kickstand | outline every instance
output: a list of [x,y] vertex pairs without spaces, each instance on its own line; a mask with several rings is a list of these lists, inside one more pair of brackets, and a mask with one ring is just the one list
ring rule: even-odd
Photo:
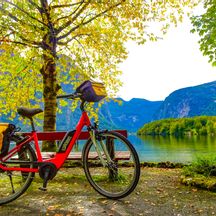
[[46,167],[46,169],[44,173],[43,184],[43,186],[39,188],[41,191],[47,191],[47,183],[49,179],[49,175],[50,169],[49,167]]

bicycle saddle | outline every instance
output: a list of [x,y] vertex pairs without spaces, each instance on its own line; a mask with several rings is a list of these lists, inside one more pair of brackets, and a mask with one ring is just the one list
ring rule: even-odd
[[24,117],[31,118],[35,115],[39,113],[43,112],[43,110],[39,108],[31,108],[19,107],[17,110],[18,114],[19,114]]

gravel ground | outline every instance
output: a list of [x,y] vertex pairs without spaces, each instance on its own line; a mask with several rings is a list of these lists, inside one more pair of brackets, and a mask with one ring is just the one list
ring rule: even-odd
[[86,179],[83,176],[84,174],[82,169],[78,168],[70,168],[64,169],[49,183],[47,192],[43,192],[37,189],[42,183],[40,179],[36,178],[32,185],[25,194],[16,200],[6,205],[0,206],[0,216],[8,216],[43,215],[68,216],[77,215],[94,216],[98,215],[103,216],[135,215],[140,216],[179,216],[200,215],[204,215],[208,216],[212,215],[216,215],[216,193],[206,191],[184,186],[180,184],[181,169],[142,168],[140,181],[135,191],[129,196],[121,200],[114,201],[106,199],[97,194],[90,186]]

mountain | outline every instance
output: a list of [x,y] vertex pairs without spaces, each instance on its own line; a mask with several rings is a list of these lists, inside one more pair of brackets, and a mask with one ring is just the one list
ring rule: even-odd
[[[151,121],[156,120],[167,118],[177,118],[199,116],[203,115],[210,116],[216,116],[216,81],[212,82],[199,85],[180,89],[173,92],[163,101],[150,101],[143,99],[134,98],[129,101],[125,101],[120,98],[113,100],[105,101],[103,105],[99,108],[99,123],[102,128],[113,129],[125,129],[131,132],[135,132],[146,123]],[[80,116],[80,112],[78,109],[73,112],[72,113],[69,106],[63,108],[62,113],[57,115],[57,130],[68,130],[74,128]],[[0,122],[7,121],[7,116],[0,116]],[[23,128],[22,123],[17,120],[12,121],[17,124]],[[37,130],[41,130],[40,128]]]
[[216,81],[208,83],[207,83],[200,85],[180,89],[173,92],[167,97],[161,105],[160,107],[154,115],[153,118],[154,120],[168,118],[177,118],[188,117],[199,116],[203,115],[212,116],[216,115]]
[[[110,99],[109,101],[104,101],[103,105],[99,108],[99,124],[100,128],[105,129],[125,129],[131,132],[136,132],[144,124],[151,121],[152,117],[155,112],[159,107],[163,101],[156,101],[154,102],[143,99],[134,98],[129,101],[125,101],[120,98],[114,100]],[[62,114],[57,114],[57,129],[60,130],[70,129],[74,127],[78,121],[81,113],[80,113],[79,109],[76,109],[75,112],[71,112],[69,107],[63,108]],[[97,107],[97,104],[94,106]]]
[[[159,107],[163,101],[154,101],[154,102],[143,99],[134,98],[129,101],[125,101],[120,98],[113,100],[105,101],[99,110],[99,124],[100,128],[105,129],[125,129],[131,132],[136,132],[144,124],[152,120],[152,116]],[[78,121],[81,113],[78,107],[73,113],[69,106],[62,108],[62,113],[57,113],[57,130],[61,131],[74,129]],[[23,131],[30,131],[30,125],[23,125],[22,121],[18,120],[18,118],[12,121],[8,121],[6,116],[0,116],[0,122],[10,122],[15,124],[22,128]],[[36,128],[38,131],[42,130],[41,126]],[[97,107],[97,104],[94,105]]]
[[[104,101],[103,105],[99,108],[99,124],[101,128],[108,129],[125,129],[131,132],[135,132],[144,124],[152,120],[152,116],[159,107],[163,101],[149,101],[144,99],[134,98],[129,101],[125,101],[121,98],[117,98],[113,100]],[[77,122],[80,115],[79,109],[77,109],[72,113],[69,107],[64,107],[61,115],[57,115],[57,129],[60,130],[69,129],[72,127],[74,127]],[[70,93],[72,88],[71,85],[62,85],[65,92]],[[94,105],[97,107],[97,104]]]
[[159,107],[161,105],[162,101],[154,101],[154,102],[143,99],[134,98],[129,101],[124,101],[124,100],[119,98],[118,101],[120,102],[118,103],[113,100],[104,103],[100,110],[99,115],[100,122],[104,124],[110,128],[122,129],[126,129],[131,132],[134,132],[144,124],[152,120],[152,117],[155,112]]

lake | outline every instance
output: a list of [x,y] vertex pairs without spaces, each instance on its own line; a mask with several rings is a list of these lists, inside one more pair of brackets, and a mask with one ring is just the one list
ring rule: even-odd
[[129,135],[128,138],[134,145],[142,162],[158,162],[165,161],[176,162],[180,162],[184,163],[191,162],[195,158],[200,155],[216,155],[216,137],[210,136],[199,136],[175,137],[171,136],[166,137],[160,136],[143,136]]
[[[165,137],[161,136],[140,136],[128,134],[128,138],[137,150],[139,157],[141,162],[166,162],[164,161],[176,162],[187,163],[192,161],[196,156],[205,155],[216,155],[216,137],[210,136],[191,136],[179,137],[169,136]],[[74,147],[74,151],[82,151],[83,146],[86,141],[79,141],[79,145]],[[11,148],[14,146],[12,143]]]

